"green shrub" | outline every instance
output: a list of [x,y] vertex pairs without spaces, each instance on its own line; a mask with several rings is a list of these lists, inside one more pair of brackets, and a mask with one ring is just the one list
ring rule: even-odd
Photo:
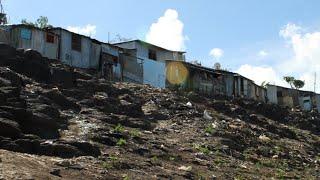
[[114,128],[113,132],[118,133],[122,133],[124,131],[124,127],[120,124],[119,124]]
[[125,143],[127,143],[125,139],[121,138],[120,138],[117,143],[117,146],[123,146],[127,144]]

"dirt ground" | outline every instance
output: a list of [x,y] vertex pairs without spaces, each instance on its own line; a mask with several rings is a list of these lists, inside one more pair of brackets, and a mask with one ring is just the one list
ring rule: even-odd
[[[80,70],[75,70],[55,62],[40,61],[34,52],[12,53],[10,59],[1,54],[0,69],[0,179],[139,179],[320,179],[320,115],[316,112],[304,112],[297,109],[289,109],[244,99],[230,99],[223,97],[207,97],[189,92],[182,92],[153,88],[147,85],[140,85],[129,83],[111,83]],[[21,68],[20,63],[25,64]]]

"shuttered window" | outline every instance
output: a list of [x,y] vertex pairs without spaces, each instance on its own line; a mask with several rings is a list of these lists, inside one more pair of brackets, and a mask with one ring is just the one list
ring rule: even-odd
[[72,34],[72,50],[78,51],[81,52],[81,36],[74,34]]
[[49,43],[54,43],[54,39],[55,39],[54,35],[51,33],[47,33],[46,36],[46,42]]

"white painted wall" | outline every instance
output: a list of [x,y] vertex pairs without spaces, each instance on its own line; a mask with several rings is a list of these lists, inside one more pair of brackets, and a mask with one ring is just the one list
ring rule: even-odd
[[165,83],[166,79],[165,72],[166,67],[165,62],[161,62],[148,59],[145,59],[143,65],[143,84],[149,84],[152,86],[160,88],[165,88]]
[[[67,31],[58,29],[59,30],[55,30],[55,32],[60,33],[61,48],[60,51],[60,58],[63,63],[76,67],[83,68],[89,68],[91,67],[90,62],[90,56],[92,44],[91,40],[89,38],[81,36],[81,52],[73,50],[72,49],[71,45],[72,41],[72,33],[71,33]],[[93,61],[95,61],[94,59],[93,57]]]

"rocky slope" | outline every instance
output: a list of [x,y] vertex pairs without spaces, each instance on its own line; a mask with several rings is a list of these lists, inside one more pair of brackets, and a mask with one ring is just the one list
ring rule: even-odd
[[126,83],[111,83],[77,69],[73,69],[42,57],[37,52],[31,51],[17,50],[0,43],[0,179],[271,179],[320,179],[320,114],[313,112],[309,113],[256,102],[247,100],[229,99],[218,97],[205,97],[192,93],[173,91],[153,88],[149,86]]

